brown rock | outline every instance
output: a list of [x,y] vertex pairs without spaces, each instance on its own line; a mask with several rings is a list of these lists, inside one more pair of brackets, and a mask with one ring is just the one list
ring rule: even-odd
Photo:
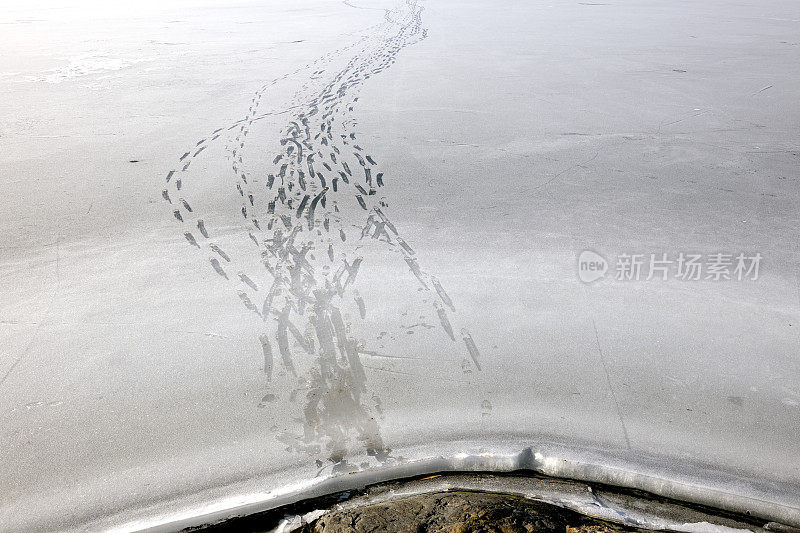
[[461,491],[425,494],[341,511],[332,511],[303,528],[303,533],[423,533],[551,533],[615,533],[636,531],[629,528],[589,518],[566,509],[512,495]]

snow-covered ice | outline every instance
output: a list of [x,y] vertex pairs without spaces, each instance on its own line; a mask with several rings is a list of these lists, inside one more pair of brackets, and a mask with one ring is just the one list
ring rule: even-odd
[[[0,530],[132,529],[250,505],[266,505],[342,484],[357,469],[361,480],[439,469],[532,467],[551,474],[629,484],[800,525],[800,290],[797,237],[800,196],[800,5],[791,0],[753,2],[634,0],[604,2],[436,0],[148,1],[123,9],[106,2],[45,1],[0,7],[0,407]],[[591,282],[581,281],[578,258],[586,251],[603,273]],[[680,279],[679,261],[700,257],[700,279]],[[647,276],[653,261],[667,259],[666,270]],[[736,272],[739,255],[759,266]]]

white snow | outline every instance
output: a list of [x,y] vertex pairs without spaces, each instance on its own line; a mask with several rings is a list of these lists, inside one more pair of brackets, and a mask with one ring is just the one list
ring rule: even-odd
[[[684,485],[723,506],[758,500],[764,518],[800,524],[800,395],[800,293],[797,234],[800,193],[800,4],[790,0],[752,2],[637,0],[585,2],[423,0],[419,26],[412,8],[386,0],[209,2],[148,2],[123,10],[108,2],[11,4],[0,9],[0,400],[0,531],[128,527],[158,517],[162,522],[299,492],[340,472],[417,472],[434,456],[454,467],[512,467],[526,445],[556,461],[570,454],[545,453],[549,442],[598,453],[571,473],[589,476],[620,460],[618,481],[641,480],[635,465],[648,464],[648,490]],[[364,263],[337,305],[365,375],[362,386],[352,361],[324,362],[324,330],[293,310],[289,345],[297,378],[280,356],[278,314],[249,311],[241,294],[260,312],[273,279],[262,263],[267,227],[268,176],[294,157],[280,140],[328,84],[336,108],[329,142],[316,138],[325,102],[310,120],[312,153],[329,189],[307,235],[317,287],[358,256]],[[599,254],[760,253],[764,258],[757,281],[615,281],[613,264],[603,280],[582,284],[576,262],[585,249]],[[369,187],[355,151],[386,184],[365,200],[380,207],[398,235],[356,203],[354,185]],[[287,212],[292,224],[304,224],[311,199],[296,216],[302,193]],[[346,159],[355,177],[331,187]],[[261,338],[269,342],[274,359],[270,380]],[[330,312],[316,295],[307,308]],[[321,229],[325,211],[335,232]],[[315,343],[312,357],[297,339]],[[315,195],[323,187],[305,173]],[[229,278],[214,271],[212,257]]]

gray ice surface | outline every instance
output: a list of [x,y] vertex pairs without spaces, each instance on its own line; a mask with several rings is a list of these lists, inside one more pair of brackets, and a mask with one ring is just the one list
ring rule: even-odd
[[[332,488],[355,469],[362,480],[435,468],[507,468],[520,464],[558,475],[604,479],[739,508],[748,500],[762,517],[800,524],[800,296],[798,234],[800,187],[800,3],[793,1],[652,0],[562,1],[389,0],[145,1],[125,9],[108,3],[49,1],[0,6],[0,440],[0,530],[133,530],[245,505],[284,501],[320,483]],[[666,279],[616,280],[621,255],[681,255],[760,255],[758,279]],[[609,263],[605,277],[589,283],[580,280],[578,257],[587,249]],[[538,459],[518,463],[530,446]]]

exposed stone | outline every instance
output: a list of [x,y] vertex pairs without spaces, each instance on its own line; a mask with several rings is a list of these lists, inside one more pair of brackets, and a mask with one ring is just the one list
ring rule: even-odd
[[579,533],[612,533],[638,531],[634,529],[593,519],[563,508],[513,495],[462,491],[424,494],[356,508],[328,513],[301,529],[305,533],[407,533],[435,532],[448,533],[534,533],[538,532]]

